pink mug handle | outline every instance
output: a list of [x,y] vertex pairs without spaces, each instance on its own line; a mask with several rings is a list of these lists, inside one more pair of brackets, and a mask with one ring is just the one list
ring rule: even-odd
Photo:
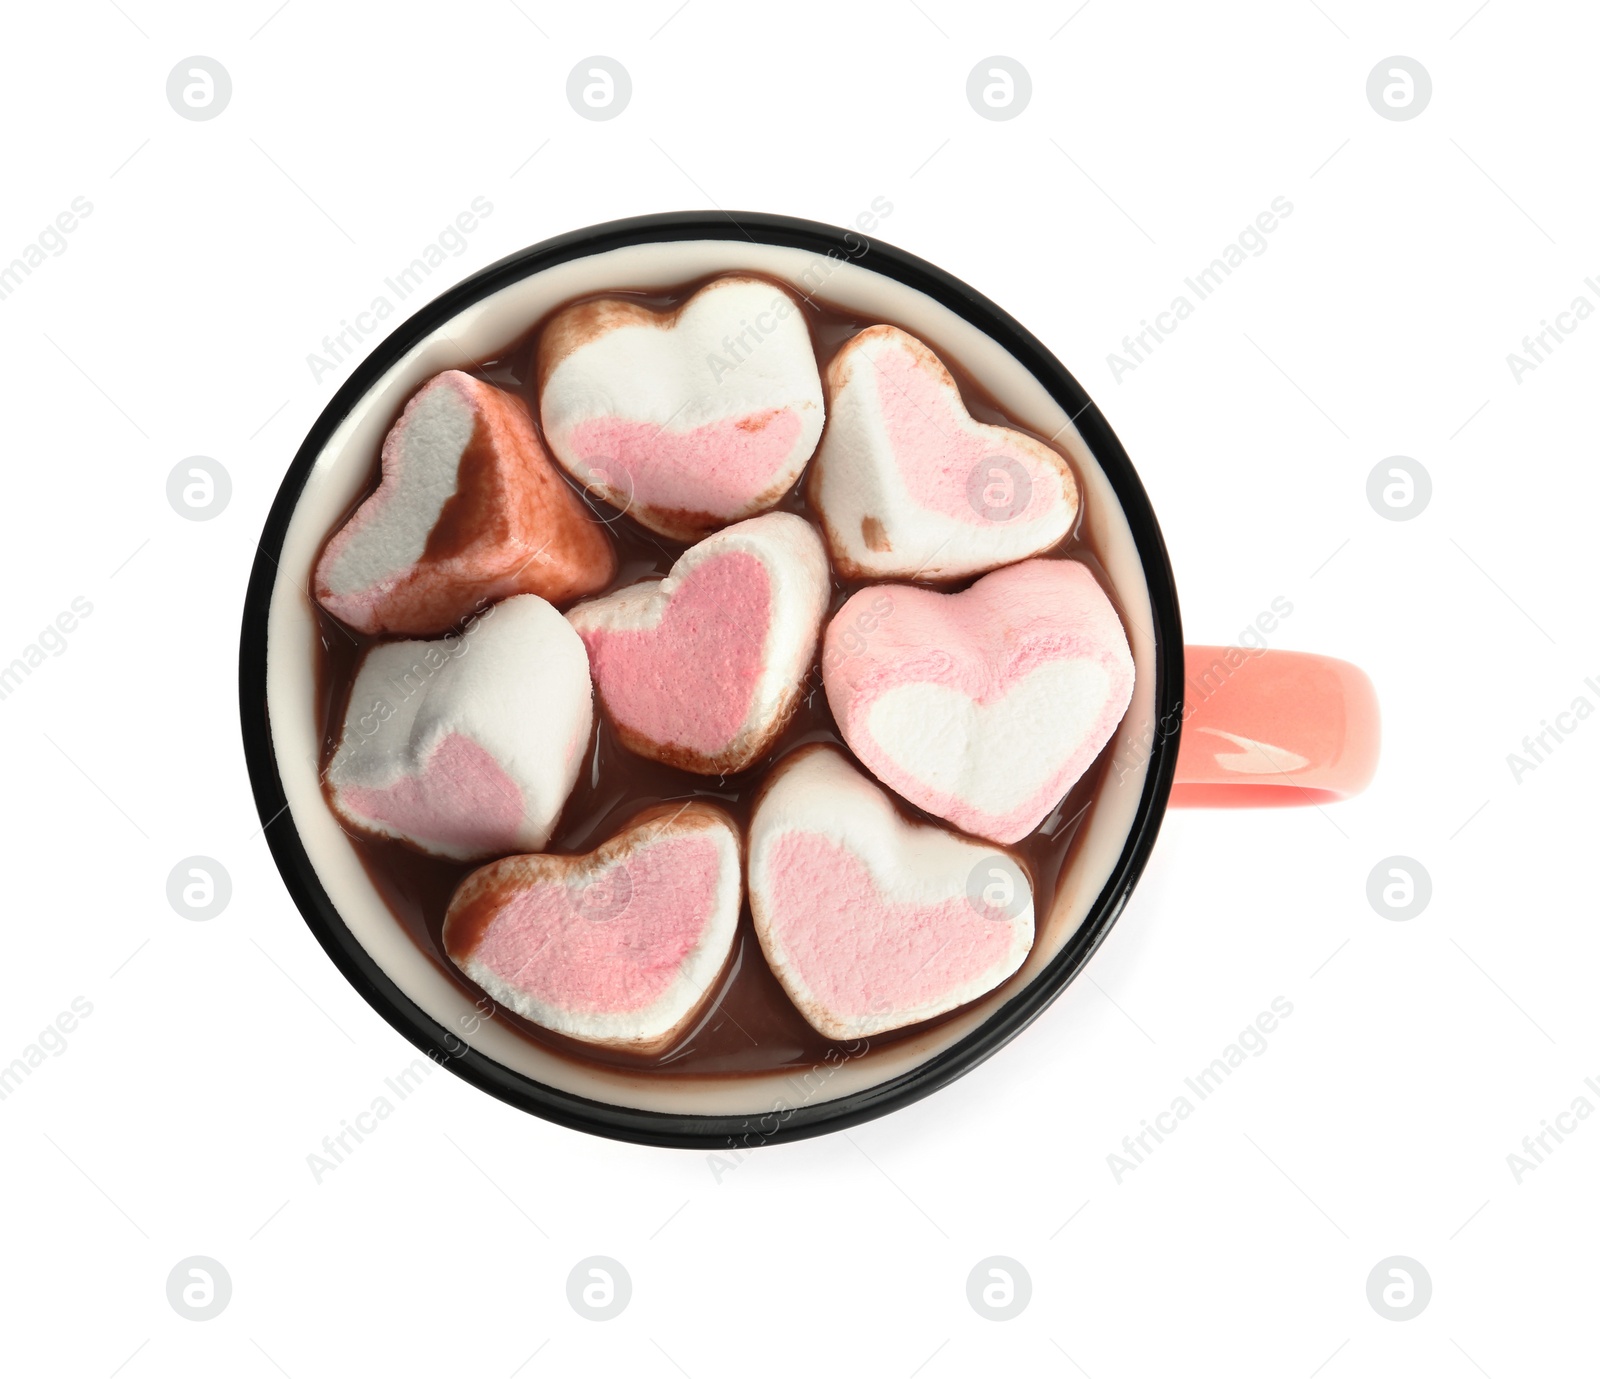
[[1185,647],[1185,698],[1179,750],[1170,804],[1175,807],[1319,804],[1351,797],[1367,787],[1376,769],[1380,738],[1379,713],[1373,684],[1360,669],[1342,660],[1301,652],[1193,645]]

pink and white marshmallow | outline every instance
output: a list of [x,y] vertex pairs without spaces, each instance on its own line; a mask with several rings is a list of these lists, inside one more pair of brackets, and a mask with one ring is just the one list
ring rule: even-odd
[[401,840],[422,852],[460,860],[542,848],[547,841],[573,787],[591,735],[593,711],[587,660],[582,643],[559,612],[538,596],[521,595],[492,606],[461,633],[435,641],[396,641],[368,649],[355,676],[340,740],[326,776],[329,799],[342,819],[359,832]]
[[604,588],[615,572],[615,557],[608,536],[551,464],[522,400],[466,373],[448,370],[429,381],[410,401],[382,444],[380,485],[328,543],[314,574],[317,601],[347,624],[365,633],[439,634],[495,600],[531,592],[558,603]]
[[878,325],[862,331],[841,348],[828,368],[829,423],[807,482],[810,501],[822,518],[835,564],[847,577],[949,580],[983,572],[1039,554],[1058,544],[1072,530],[1080,503],[1076,481],[1065,459],[1047,444],[1012,428],[978,422],[968,412],[954,379],[932,349],[894,326]]
[[445,918],[443,936],[446,952],[465,975],[501,1004],[548,1030],[589,1043],[646,1054],[663,1052],[687,1028],[711,997],[732,951],[742,900],[741,839],[730,818],[717,807],[698,802],[659,806],[640,815],[598,849],[580,856],[534,855],[503,858],[472,873],[458,887]]
[[542,426],[556,459],[580,484],[657,532],[685,542],[773,507],[794,484],[816,447],[825,419],[822,388],[808,326],[793,293],[767,279],[732,274],[709,282],[671,312],[658,312],[628,298],[602,297],[563,309],[546,327],[540,339],[537,370]]
[[961,593],[945,594],[909,586],[880,586],[860,591],[841,607],[824,637],[823,674],[828,700],[845,740],[873,775],[907,800],[975,835],[1010,844],[1032,832],[1083,775],[1113,735],[1131,700],[1134,662],[1117,612],[1087,567],[1075,561],[1035,559],[985,575]]
[[647,580],[572,608],[567,618],[586,646],[601,706],[625,746],[637,754],[703,774],[721,775],[745,769],[768,749],[792,713],[815,650],[831,587],[823,545],[810,524],[790,513],[769,513],[726,528],[685,551],[665,578]]
[[835,1040],[869,1037],[940,1016],[991,991],[1020,968],[1035,938],[1032,886],[1024,867],[1009,853],[930,825],[910,822],[882,790],[831,747],[803,748],[779,765],[754,810],[749,839],[749,890],[755,928],[767,960],[794,1004],[817,1031]]

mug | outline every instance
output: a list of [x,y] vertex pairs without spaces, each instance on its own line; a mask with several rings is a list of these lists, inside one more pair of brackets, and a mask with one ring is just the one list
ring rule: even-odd
[[[240,653],[241,728],[263,831],[290,895],[328,956],[369,1004],[428,1057],[502,1100],[562,1125],[619,1139],[664,1146],[737,1150],[839,1130],[907,1105],[971,1070],[1025,1028],[1076,976],[1115,923],[1147,862],[1168,805],[1324,803],[1362,790],[1376,767],[1379,721],[1373,687],[1359,669],[1331,658],[1257,647],[1183,647],[1176,585],[1157,521],[1131,462],[1101,413],[1069,372],[1007,312],[935,266],[857,232],[771,214],[684,212],[613,221],[548,240],[488,267],[421,309],[380,342],[323,410],[291,463],[266,522],[245,598]],[[1081,482],[1088,533],[1121,603],[1136,668],[1133,700],[1109,746],[1112,762],[1024,966],[1003,985],[930,1028],[881,1048],[844,1044],[813,1066],[733,1076],[647,1076],[566,1059],[498,1021],[487,996],[474,1003],[402,930],[324,799],[319,778],[318,624],[308,587],[323,541],[368,488],[381,439],[406,400],[432,374],[494,357],[554,309],[577,297],[623,289],[661,290],[739,269],[784,280],[862,319],[893,321],[960,366],[1009,416],[1068,453]]]

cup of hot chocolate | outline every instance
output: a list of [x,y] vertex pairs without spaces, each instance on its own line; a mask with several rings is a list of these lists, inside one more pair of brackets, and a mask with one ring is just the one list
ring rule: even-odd
[[1176,588],[1157,523],[1132,464],[1101,414],[1061,364],[1005,311],[932,265],[857,232],[768,215],[682,213],[611,222],[545,242],[481,271],[394,330],[332,399],[294,458],[268,519],[246,598],[240,658],[243,739],[265,837],[304,921],[364,1000],[430,1057],[500,1099],[574,1129],[679,1148],[747,1146],[834,1131],[910,1103],[972,1069],[1027,1026],[1080,972],[1127,902],[1170,805],[1328,803],[1363,789],[1376,766],[1379,718],[1370,682],[1348,663],[1293,651],[1183,646]]

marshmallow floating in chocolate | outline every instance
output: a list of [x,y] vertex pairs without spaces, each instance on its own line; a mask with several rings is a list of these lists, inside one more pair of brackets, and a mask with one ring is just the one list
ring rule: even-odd
[[544,450],[521,399],[453,369],[435,376],[410,401],[382,444],[380,485],[330,541],[314,573],[316,598],[330,612],[363,633],[439,634],[496,599],[530,592],[559,603],[603,588],[615,572],[615,555],[603,528],[561,478]]
[[684,552],[666,578],[648,580],[573,607],[567,617],[586,645],[600,704],[626,747],[641,755],[705,775],[744,770],[768,748],[793,710],[803,677],[812,660],[829,593],[829,575],[822,543],[808,523],[791,513],[770,513],[726,528]]
[[764,279],[735,275],[714,279],[671,312],[660,313],[627,298],[601,297],[566,308],[547,325],[541,337],[537,364],[542,425],[556,459],[584,486],[658,533],[689,542],[724,524],[770,509],[794,483],[816,447],[824,416],[822,389],[810,336],[800,305],[788,290]]
[[807,482],[810,500],[822,518],[836,566],[848,577],[953,579],[985,571],[1041,553],[1060,542],[1072,528],[1079,507],[1077,484],[1064,458],[1051,447],[1016,430],[973,420],[949,371],[925,344],[896,327],[878,324],[857,334],[839,351],[828,368],[829,424]]
[[936,1017],[983,995],[1019,969],[1034,940],[1033,890],[1026,872],[1011,854],[933,826],[908,822],[883,791],[831,747],[807,747],[781,762],[755,808],[749,839],[749,889],[756,932],[770,965],[797,1008],[817,1030],[832,1039],[863,1038]]
[[845,740],[872,773],[909,801],[971,833],[1009,844],[1032,832],[1079,779],[1113,734],[1130,701],[1135,669],[1124,631],[1110,602],[1086,566],[1074,561],[1035,559],[991,573],[960,593],[944,594],[908,586],[881,586],[860,591],[842,606],[824,637],[823,673],[827,697]]
[[588,1042],[647,1054],[665,1049],[705,1006],[730,955],[742,900],[741,839],[729,816],[715,806],[696,802],[658,806],[643,813],[600,847],[584,856],[510,856],[476,870],[459,885],[445,918],[442,941],[451,960],[496,1001],[547,1029]]
[[522,594],[492,606],[461,633],[436,641],[396,641],[368,649],[353,683],[341,737],[326,777],[330,800],[344,820],[360,831],[403,840],[423,852],[462,860],[544,847],[573,786],[593,727],[592,695],[584,647],[565,619],[544,599]]

